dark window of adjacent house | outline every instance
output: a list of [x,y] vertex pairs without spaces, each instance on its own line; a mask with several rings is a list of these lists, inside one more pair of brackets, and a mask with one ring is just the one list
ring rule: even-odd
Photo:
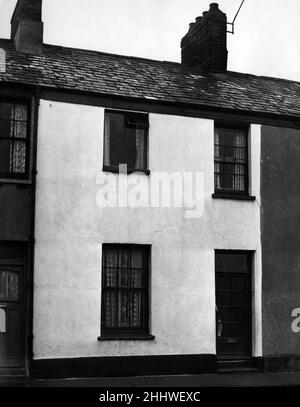
[[25,178],[28,172],[28,122],[29,113],[28,112],[28,106],[29,105],[17,102],[0,102],[0,178]]
[[149,275],[149,259],[150,251],[149,246],[139,245],[111,245],[103,244],[102,265],[102,309],[101,336],[142,335],[148,334]]
[[148,119],[148,114],[126,112],[112,111],[105,111],[104,140],[104,170],[119,170],[119,164],[126,164],[129,171],[147,171],[147,147]]
[[215,127],[214,138],[214,165],[215,193],[228,193],[246,195],[248,194],[248,133],[247,129],[241,128]]

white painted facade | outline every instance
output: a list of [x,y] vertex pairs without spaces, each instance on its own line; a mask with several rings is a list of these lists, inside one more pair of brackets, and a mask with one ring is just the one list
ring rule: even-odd
[[[147,188],[153,172],[199,172],[204,174],[204,213],[199,219],[187,219],[185,208],[100,208],[97,202],[99,187],[99,175],[102,171],[103,148],[104,108],[42,100],[39,115],[37,166],[36,216],[35,235],[36,239],[34,285],[34,359],[103,356],[202,354],[215,354],[215,282],[214,249],[238,249],[255,251],[253,279],[253,356],[260,356],[262,352],[261,327],[261,251],[260,228],[260,125],[250,125],[251,194],[256,196],[255,201],[213,199],[214,185],[214,124],[212,120],[149,113],[149,168],[152,174],[132,174],[125,177],[139,177],[143,188]],[[101,243],[138,243],[151,245],[151,279],[150,332],[156,338],[152,341],[99,341],[101,308]]]

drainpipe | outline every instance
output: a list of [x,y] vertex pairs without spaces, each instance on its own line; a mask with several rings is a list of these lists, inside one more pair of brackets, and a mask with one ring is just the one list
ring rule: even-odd
[[34,94],[34,108],[33,106],[34,113],[33,117],[34,123],[33,129],[32,158],[32,192],[31,215],[31,233],[30,237],[29,276],[29,316],[28,339],[28,346],[27,350],[29,359],[27,364],[26,371],[28,377],[30,374],[30,365],[34,355],[33,350],[33,319],[34,275],[34,261],[35,239],[35,220],[36,198],[36,186],[37,164],[37,152],[38,130],[39,109],[40,103],[40,87],[36,87]]

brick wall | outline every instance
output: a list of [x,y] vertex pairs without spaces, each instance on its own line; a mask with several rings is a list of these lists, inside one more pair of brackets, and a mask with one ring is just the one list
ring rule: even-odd
[[217,3],[211,3],[209,11],[204,12],[202,17],[197,17],[195,23],[191,23],[189,31],[183,38],[181,42],[182,54],[182,63],[185,64],[198,66],[202,70],[208,72],[225,72],[227,68],[227,19],[226,14],[219,10]]

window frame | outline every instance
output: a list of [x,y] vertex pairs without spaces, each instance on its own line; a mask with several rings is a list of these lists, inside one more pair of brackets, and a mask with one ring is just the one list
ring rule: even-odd
[[[156,338],[150,334],[150,304],[151,284],[150,273],[151,251],[151,245],[137,244],[118,244],[106,243],[102,245],[102,257],[101,280],[101,333],[97,340],[126,340],[130,339],[139,340],[149,340]],[[112,250],[118,251],[121,249],[129,250],[129,251],[140,248],[144,252],[145,258],[145,262],[143,270],[146,272],[147,287],[143,289],[137,289],[141,291],[144,290],[146,297],[146,309],[144,310],[146,325],[143,327],[133,328],[123,327],[109,328],[105,327],[105,296],[104,294],[107,289],[104,282],[105,278],[105,274],[104,270],[105,266],[105,250],[114,249]],[[119,292],[124,289],[118,286],[114,288]],[[132,290],[132,287],[127,287],[128,292]],[[119,265],[117,268],[119,274]]]
[[[31,135],[31,119],[32,109],[31,102],[28,98],[8,96],[0,95],[0,104],[5,103],[24,105],[27,107],[27,124],[26,128],[25,149],[26,147],[25,156],[25,173],[10,173],[0,172],[0,182],[3,182],[3,180],[11,182],[18,181],[28,181],[30,173]],[[19,140],[24,141],[24,138],[6,137],[0,137],[0,139],[9,140]]]
[[[215,122],[214,125],[214,163],[214,189],[213,198],[225,198],[247,200],[255,200],[255,197],[250,196],[250,164],[251,166],[250,157],[250,125],[245,123],[219,122]],[[245,145],[245,162],[244,167],[245,171],[244,176],[244,183],[245,185],[244,190],[240,191],[238,190],[218,189],[217,190],[215,186],[216,178],[215,163],[224,163],[216,160],[215,153],[216,146],[215,139],[215,132],[217,129],[232,130],[238,130],[242,131],[245,135],[246,142]]]
[[115,114],[119,114],[124,116],[123,125],[123,147],[122,147],[124,158],[126,154],[126,147],[125,137],[126,123],[126,115],[133,114],[147,116],[147,123],[144,127],[140,126],[145,130],[145,146],[144,151],[145,165],[145,169],[136,169],[127,167],[127,174],[136,173],[143,173],[147,175],[151,174],[150,173],[149,166],[149,113],[145,112],[135,111],[130,110],[108,109],[104,109],[104,118],[103,141],[103,163],[102,170],[105,172],[119,173],[119,165],[126,164],[125,162],[121,163],[117,166],[111,165],[105,165],[105,141],[106,143],[105,136],[106,138],[105,129],[105,125],[106,115],[111,113]]

